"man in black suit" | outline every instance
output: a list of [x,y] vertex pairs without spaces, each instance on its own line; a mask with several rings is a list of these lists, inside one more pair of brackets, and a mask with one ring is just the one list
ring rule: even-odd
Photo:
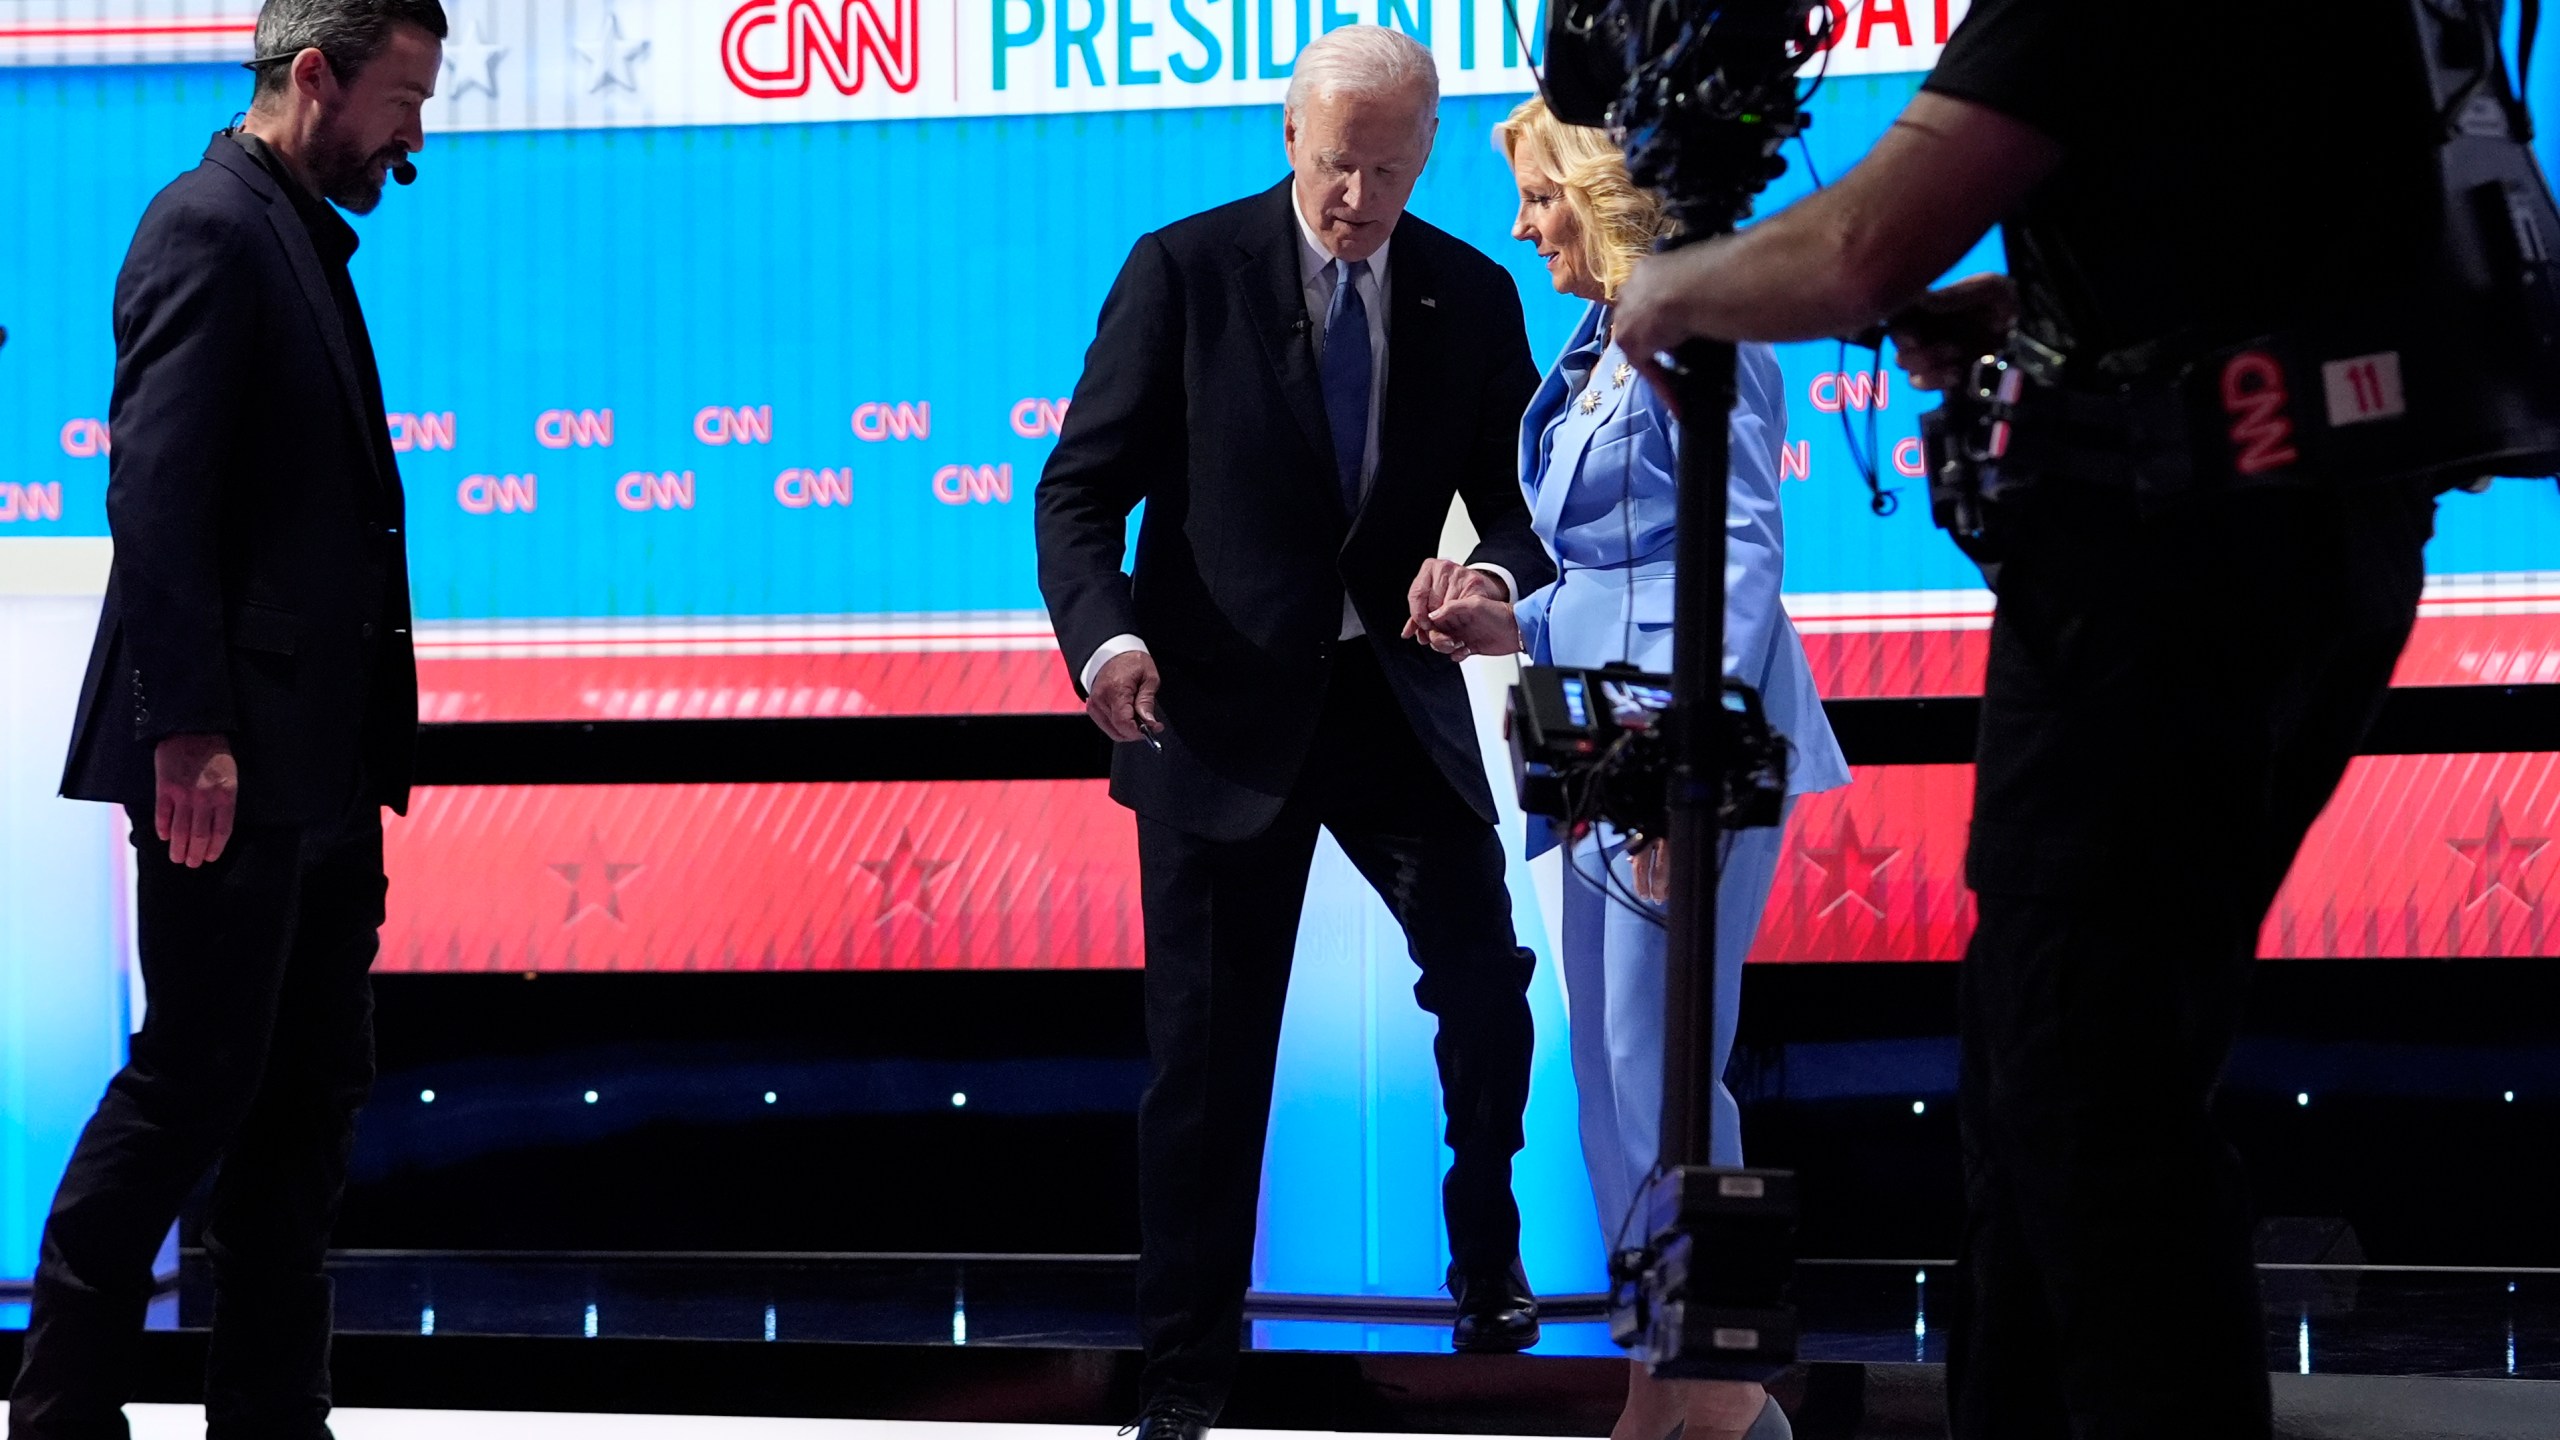
[[373,1060],[369,976],[386,894],[380,807],[405,808],[417,719],[401,497],[374,358],[347,267],[357,236],[328,202],[362,215],[422,143],[419,113],[438,76],[446,19],[437,0],[268,0],[257,25],[254,108],[146,210],[117,283],[109,515],[116,553],[63,786],[66,796],[123,804],[131,814],[146,1022],[71,1157],[43,1236],[24,1359],[8,1412],[14,1440],[123,1440],[156,1250],[189,1191],[219,1162],[205,1237],[216,1295],[205,1379],[209,1437],[326,1440],[331,1300],[322,1262]]
[[[1396,32],[1356,25],[1314,42],[1298,60],[1286,114],[1289,181],[1141,238],[1113,288],[1036,501],[1042,589],[1093,720],[1116,741],[1112,794],[1139,815],[1152,1081],[1140,1110],[1141,1322],[1147,1353],[1142,1440],[1190,1440],[1216,1417],[1236,1367],[1280,1017],[1317,832],[1328,828],[1402,923],[1421,974],[1416,997],[1439,1020],[1437,1051],[1454,1162],[1443,1186],[1459,1349],[1514,1350],[1535,1342],[1538,1314],[1521,1272],[1509,1162],[1520,1146],[1531,1055],[1529,954],[1516,946],[1490,794],[1459,665],[1406,637],[1457,596],[1525,594],[1553,577],[1516,482],[1516,427],[1536,383],[1514,282],[1494,262],[1403,211],[1436,132],[1437,78],[1429,52]],[[1466,567],[1433,558],[1454,496],[1485,538]],[[1123,572],[1126,518],[1146,503],[1132,574]]]

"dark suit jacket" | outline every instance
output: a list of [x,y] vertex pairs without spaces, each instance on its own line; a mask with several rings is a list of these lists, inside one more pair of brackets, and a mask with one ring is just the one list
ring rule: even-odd
[[[1142,815],[1212,839],[1245,839],[1270,826],[1301,772],[1317,726],[1348,589],[1404,713],[1377,717],[1377,724],[1409,724],[1460,795],[1489,822],[1495,814],[1458,664],[1399,637],[1409,584],[1437,547],[1453,496],[1462,495],[1483,541],[1471,559],[1508,568],[1525,594],[1554,578],[1550,558],[1532,530],[1515,469],[1517,424],[1537,383],[1514,281],[1481,253],[1408,213],[1397,225],[1389,255],[1388,373],[1377,476],[1359,515],[1344,515],[1300,276],[1300,236],[1288,183],[1141,237],[1108,297],[1063,429],[1036,493],[1041,585],[1071,673],[1114,634],[1141,636],[1162,672],[1163,753],[1141,743],[1117,747],[1112,794]],[[1132,574],[1123,572],[1127,515],[1146,502]]]
[[359,773],[380,802],[405,807],[415,744],[416,708],[402,498],[384,416],[366,402],[355,355],[305,224],[277,182],[228,136],[216,136],[199,166],[162,190],[145,212],[117,280],[108,511],[114,547],[112,572],[72,740],[62,793],[75,798],[150,806],[155,743],[178,732],[228,735],[241,768],[241,823],[298,824],[333,818],[355,801]]

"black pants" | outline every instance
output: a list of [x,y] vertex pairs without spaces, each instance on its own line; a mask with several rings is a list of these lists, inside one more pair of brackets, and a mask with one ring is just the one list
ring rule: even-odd
[[145,1024],[74,1150],[44,1231],[22,1368],[9,1404],[12,1440],[124,1440],[156,1250],[191,1189],[219,1161],[205,1238],[216,1290],[205,1381],[209,1440],[317,1440],[328,1435],[331,1292],[321,1264],[345,1178],[356,1115],[373,1081],[371,981],[386,892],[379,809],[368,803],[334,824],[303,829],[241,828],[219,862],[192,870],[172,864],[145,811],[134,818],[139,945],[147,1002]]
[[1503,1273],[1518,1256],[1519,1215],[1510,1189],[1510,1160],[1521,1149],[1534,1034],[1525,993],[1533,959],[1515,945],[1502,851],[1494,831],[1459,798],[1412,734],[1367,642],[1349,643],[1336,661],[1321,731],[1296,791],[1272,828],[1250,841],[1218,843],[1142,818],[1139,824],[1146,944],[1146,1022],[1154,1073],[1139,1115],[1142,1248],[1138,1288],[1147,1395],[1179,1395],[1214,1411],[1224,1403],[1237,1362],[1283,1007],[1306,883],[1320,828],[1329,831],[1401,923],[1420,972],[1416,1000],[1440,1022],[1435,1047],[1454,1163],[1443,1183],[1444,1212],[1455,1265],[1469,1273]]
[[2247,491],[2138,513],[2129,494],[2046,489],[2022,501],[1991,640],[1968,871],[1981,918],[1962,972],[1961,1118],[1968,1211],[1949,1383],[1959,1440],[2264,1440],[2270,1430],[2268,1368],[2243,1176],[2209,1109],[2241,1016],[2260,925],[2301,843],[2370,726],[2414,617],[2434,505],[2423,491]]

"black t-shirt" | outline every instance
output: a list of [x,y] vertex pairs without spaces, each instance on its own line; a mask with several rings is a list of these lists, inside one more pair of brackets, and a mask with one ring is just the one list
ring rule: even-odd
[[[377,361],[348,267],[360,243],[356,232],[333,206],[307,189],[265,142],[243,130],[232,132],[234,140],[274,179],[293,204],[313,243],[355,361],[356,372],[365,392],[359,399],[368,417],[384,413]],[[381,454],[387,458],[389,449],[386,420],[378,437]]]
[[[377,358],[348,267],[359,245],[359,235],[334,206],[308,190],[266,143],[244,130],[232,136],[288,196],[311,239],[350,348],[362,394],[360,400],[377,466],[393,486],[378,498],[387,523],[395,523],[401,509],[396,490],[397,463],[390,446]],[[412,678],[403,656],[401,664],[377,663],[370,665],[363,766],[374,776],[409,772],[408,746],[416,721]],[[400,580],[388,578],[374,630],[377,661],[406,651],[409,618]],[[373,786],[366,770],[360,769],[357,788],[360,795]]]
[[1923,88],[1993,108],[2061,143],[2063,161],[2004,224],[2026,332],[2072,357],[2073,372],[2093,380],[2119,379],[2290,324],[2347,292],[2409,270],[2419,241],[2412,197],[2427,207],[2424,95],[2403,0],[2347,0],[2310,16],[2278,0],[2158,0],[2141,5],[2070,0],[1976,0]]

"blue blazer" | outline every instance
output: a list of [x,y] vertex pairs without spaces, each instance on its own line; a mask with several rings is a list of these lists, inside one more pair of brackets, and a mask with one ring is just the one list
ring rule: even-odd
[[[1582,667],[1621,662],[1663,672],[1672,666],[1677,424],[1667,406],[1614,345],[1600,341],[1608,306],[1593,304],[1531,401],[1521,428],[1520,465],[1534,529],[1558,561],[1559,579],[1524,598],[1517,607],[1526,658],[1533,663]],[[1793,744],[1789,794],[1824,791],[1847,783],[1849,771],[1821,705],[1799,637],[1780,600],[1784,540],[1777,458],[1787,430],[1782,375],[1768,346],[1744,345],[1738,353],[1738,404],[1732,414],[1724,671],[1761,692],[1771,724]],[[1555,839],[1532,819],[1531,853],[1546,849]]]

